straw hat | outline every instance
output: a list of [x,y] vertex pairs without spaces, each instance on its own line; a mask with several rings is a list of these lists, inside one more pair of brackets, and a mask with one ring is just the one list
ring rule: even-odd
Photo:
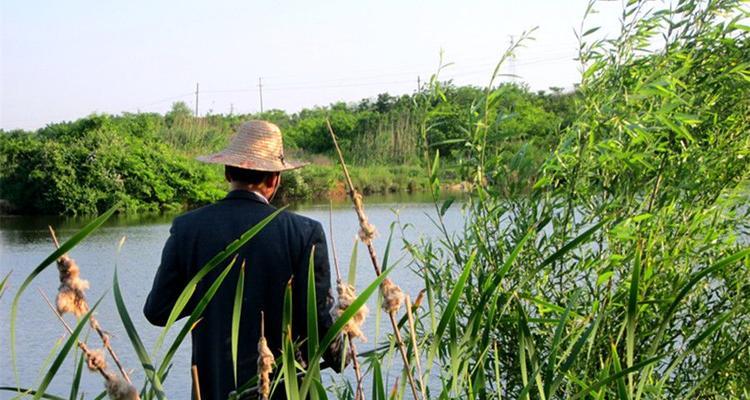
[[201,162],[220,164],[255,170],[277,172],[295,169],[307,165],[307,163],[285,159],[281,130],[274,124],[266,121],[254,120],[242,124],[232,138],[228,147],[218,153],[196,157]]

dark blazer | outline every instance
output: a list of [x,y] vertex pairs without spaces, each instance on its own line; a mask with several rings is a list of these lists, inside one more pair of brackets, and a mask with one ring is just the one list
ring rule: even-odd
[[[192,363],[197,366],[202,399],[225,399],[235,387],[231,354],[231,324],[235,292],[241,264],[245,262],[246,274],[238,345],[238,384],[240,385],[256,375],[257,359],[257,345],[260,333],[260,312],[265,313],[265,334],[270,348],[276,357],[280,355],[282,332],[282,309],[285,288],[291,277],[293,309],[292,329],[295,339],[302,341],[307,338],[306,311],[308,264],[311,250],[315,245],[314,263],[319,332],[321,339],[333,322],[329,311],[334,303],[331,293],[330,270],[324,232],[319,222],[284,210],[243,247],[238,252],[237,262],[204,312],[203,318],[192,331]],[[274,207],[265,203],[254,193],[236,189],[214,204],[186,213],[174,219],[151,290],[144,306],[144,314],[152,324],[163,326],[181,291],[201,267],[243,233],[274,211]],[[200,282],[182,316],[189,315],[201,297],[228,264],[231,259],[218,266]],[[339,371],[341,362],[333,345],[325,357],[328,365]],[[306,345],[301,345],[301,357],[306,361]],[[283,385],[276,390],[283,393]]]

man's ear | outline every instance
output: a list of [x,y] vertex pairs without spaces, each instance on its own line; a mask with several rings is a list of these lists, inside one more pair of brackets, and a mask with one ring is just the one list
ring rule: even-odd
[[270,174],[266,179],[265,183],[267,187],[271,188],[275,188],[279,183],[280,179],[280,172],[277,172]]

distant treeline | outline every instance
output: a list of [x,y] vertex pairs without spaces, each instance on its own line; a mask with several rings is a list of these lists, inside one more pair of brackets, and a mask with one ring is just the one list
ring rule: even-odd
[[[377,98],[308,109],[292,114],[279,110],[271,110],[263,113],[195,116],[185,103],[178,102],[164,115],[153,113],[96,114],[71,122],[54,123],[33,132],[20,130],[0,131],[0,197],[17,212],[41,214],[88,214],[101,212],[120,200],[125,211],[139,212],[190,207],[207,203],[222,196],[224,187],[222,169],[193,161],[194,156],[218,150],[227,143],[237,125],[249,119],[269,120],[281,126],[289,155],[311,161],[318,166],[288,174],[282,196],[288,198],[308,198],[339,190],[337,169],[332,161],[333,147],[324,121],[329,119],[349,160],[360,177],[358,183],[367,192],[419,191],[428,185],[424,167],[437,150],[448,165],[459,166],[470,153],[465,144],[465,120],[485,94],[485,89],[443,83],[440,97],[426,92],[400,96],[380,94]],[[502,84],[493,89],[493,121],[488,138],[496,155],[507,160],[508,169],[503,177],[511,184],[529,185],[539,164],[557,143],[560,132],[574,120],[574,93],[566,93],[556,87],[547,92],[533,92],[520,84]],[[445,168],[443,174],[448,181],[462,181],[460,168]]]

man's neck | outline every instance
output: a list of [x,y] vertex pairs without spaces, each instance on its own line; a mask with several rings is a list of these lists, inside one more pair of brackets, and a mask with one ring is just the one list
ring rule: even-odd
[[267,202],[270,200],[266,194],[269,191],[267,187],[263,185],[248,185],[235,182],[230,182],[230,190],[234,191],[235,190],[241,190],[254,193],[256,194]]

